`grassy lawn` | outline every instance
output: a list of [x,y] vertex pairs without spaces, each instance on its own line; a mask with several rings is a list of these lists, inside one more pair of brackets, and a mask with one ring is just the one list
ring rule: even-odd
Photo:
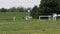
[[[16,13],[12,12],[14,13],[0,13],[0,34],[60,34],[60,20],[55,20],[57,21],[49,20],[51,21],[47,20],[41,20],[35,19],[26,21],[26,20],[21,17],[24,17],[26,15],[25,13],[21,14],[23,13]],[[11,20],[4,20],[8,18],[8,19],[13,17],[15,14],[16,18],[16,21],[15,22]],[[23,16],[23,15],[24,15],[24,16]]]

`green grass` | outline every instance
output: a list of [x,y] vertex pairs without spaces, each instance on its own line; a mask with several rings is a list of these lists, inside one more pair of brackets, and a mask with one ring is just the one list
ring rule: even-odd
[[[41,20],[35,19],[26,21],[26,20],[21,17],[25,17],[26,15],[25,11],[24,13],[22,13],[16,12],[18,13],[14,12],[9,12],[11,13],[0,13],[0,34],[60,34],[60,20],[52,21],[54,20]],[[17,20],[15,22],[12,20],[7,20],[5,19],[9,19],[13,17],[15,15]]]

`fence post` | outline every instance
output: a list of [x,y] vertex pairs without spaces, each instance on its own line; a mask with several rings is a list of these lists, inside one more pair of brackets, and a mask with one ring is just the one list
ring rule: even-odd
[[50,17],[49,15],[48,20],[51,20],[51,16]]
[[40,21],[40,17],[39,15],[39,19]]

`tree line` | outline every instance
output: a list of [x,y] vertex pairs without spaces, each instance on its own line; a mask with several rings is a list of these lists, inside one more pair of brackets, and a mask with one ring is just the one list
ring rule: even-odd
[[1,7],[0,12],[24,12],[30,9],[31,10],[30,15],[31,16],[34,18],[37,18],[41,15],[52,15],[54,13],[60,14],[60,0],[41,0],[39,6],[40,7],[35,6],[31,9],[32,8],[27,8],[27,9],[23,7],[16,7],[18,8],[14,7],[10,8],[11,9],[2,8]]
[[31,11],[31,14],[30,14],[33,18],[37,18],[41,15],[52,15],[54,13],[60,14],[60,0],[41,0],[40,3],[39,7],[35,6],[33,8]]
[[19,7],[15,8],[17,7],[13,7],[8,9],[4,8],[0,8],[0,12],[24,12],[28,10],[30,8]]

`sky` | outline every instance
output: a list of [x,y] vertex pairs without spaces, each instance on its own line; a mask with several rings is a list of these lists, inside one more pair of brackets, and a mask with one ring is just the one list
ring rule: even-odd
[[40,2],[40,0],[0,0],[0,8],[6,8],[17,7],[22,7],[20,6],[27,8],[29,7],[32,8],[36,5],[39,6]]

